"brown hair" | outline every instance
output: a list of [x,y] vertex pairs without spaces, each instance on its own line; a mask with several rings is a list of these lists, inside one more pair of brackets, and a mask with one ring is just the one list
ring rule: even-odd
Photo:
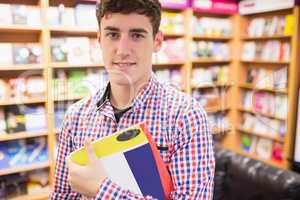
[[102,17],[103,17],[108,14],[117,13],[126,14],[135,13],[139,14],[144,15],[150,18],[150,21],[152,25],[153,31],[153,33],[154,37],[157,33],[159,29],[161,18],[161,6],[158,0],[101,0],[99,1],[101,2],[97,1],[96,10],[96,15],[98,22],[100,28],[100,24]]

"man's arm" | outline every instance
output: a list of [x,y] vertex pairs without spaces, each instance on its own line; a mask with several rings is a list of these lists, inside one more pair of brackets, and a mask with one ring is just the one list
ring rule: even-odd
[[202,108],[198,107],[189,111],[181,116],[177,122],[177,126],[175,130],[176,137],[174,141],[174,153],[171,157],[171,161],[169,167],[175,189],[171,194],[171,199],[182,199],[195,200],[193,199],[210,200],[213,196],[213,188],[214,170],[215,164],[212,141],[212,137],[210,133],[209,126],[206,114]]
[[68,111],[64,119],[62,127],[59,133],[59,138],[58,151],[56,161],[55,171],[54,178],[54,185],[51,194],[50,199],[53,200],[61,200],[66,199],[71,200],[80,199],[80,195],[76,192],[72,191],[70,186],[68,183],[68,169],[66,163],[66,157],[71,153],[72,149],[72,144],[70,128],[71,124],[71,115]]

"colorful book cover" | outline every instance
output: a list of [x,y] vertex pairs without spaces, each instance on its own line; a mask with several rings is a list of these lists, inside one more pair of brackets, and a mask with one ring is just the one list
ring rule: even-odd
[[[114,182],[126,189],[128,189],[138,194],[145,196],[149,195],[157,199],[164,200],[170,199],[170,193],[172,189],[172,182],[166,167],[163,162],[153,140],[144,123],[136,125],[122,131],[117,132],[109,136],[93,142],[92,145],[97,157],[101,159],[103,166],[108,174],[109,178]],[[80,165],[86,165],[88,162],[88,156],[84,147],[71,153],[70,157],[72,161]]]
[[294,30],[294,16],[292,15],[286,15],[285,18],[285,22],[284,35],[290,36],[290,34],[291,36]]

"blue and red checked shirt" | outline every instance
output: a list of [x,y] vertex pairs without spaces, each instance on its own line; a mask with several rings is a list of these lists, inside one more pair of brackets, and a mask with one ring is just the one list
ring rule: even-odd
[[[105,89],[100,90],[96,95],[86,98],[72,105],[66,114],[59,136],[59,142],[54,181],[54,186],[51,196],[51,200],[67,200],[80,199],[81,195],[73,191],[68,183],[68,170],[66,164],[66,157],[73,151],[83,146],[86,138],[88,138],[92,141],[108,135],[141,122],[145,122],[152,135],[153,139],[158,147],[162,158],[167,167],[172,179],[174,189],[171,193],[171,199],[176,200],[208,200],[212,199],[213,193],[213,184],[215,163],[212,142],[212,137],[210,133],[206,113],[196,100],[187,95],[168,86],[159,83],[154,74],[145,87],[141,89],[135,99],[133,100],[131,108],[123,115],[117,124],[109,99],[103,97],[105,94]],[[106,178],[101,184],[95,200],[105,199],[140,200],[144,199],[151,200],[155,198],[151,197],[144,197],[122,188],[122,186],[117,184]]]

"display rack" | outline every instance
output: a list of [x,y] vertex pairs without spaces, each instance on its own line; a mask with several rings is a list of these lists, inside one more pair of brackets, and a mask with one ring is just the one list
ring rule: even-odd
[[[180,83],[179,89],[192,95],[198,90],[201,95],[199,100],[202,104],[206,97],[202,94],[218,94],[217,98],[208,104],[204,104],[205,109],[210,117],[215,120],[216,125],[212,127],[212,132],[225,147],[252,158],[260,160],[277,167],[284,168],[290,168],[289,160],[292,156],[296,114],[297,96],[299,85],[299,38],[299,7],[281,11],[275,11],[262,14],[240,15],[233,12],[225,14],[206,12],[200,9],[192,9],[188,3],[178,6],[168,5],[163,11],[181,15],[183,19],[182,32],[168,30],[164,32],[165,40],[182,40],[184,52],[181,60],[170,59],[164,63],[164,56],[157,55],[153,67],[154,71],[159,73],[164,78],[173,72],[175,84]],[[48,18],[49,7],[56,7],[63,2],[66,8],[75,8],[77,0],[23,0],[0,0],[0,3],[36,6],[41,12],[41,25],[35,27],[24,25],[0,25],[0,42],[22,43],[33,42],[40,44],[42,48],[42,63],[30,64],[20,64],[0,65],[0,79],[6,77],[13,77],[25,71],[36,71],[42,75],[46,83],[45,95],[41,97],[31,97],[19,99],[10,99],[0,100],[0,109],[8,106],[19,105],[44,105],[46,109],[47,130],[29,133],[25,131],[0,135],[0,144],[8,141],[27,140],[34,138],[47,138],[49,161],[23,166],[0,169],[0,176],[43,169],[49,169],[49,178],[51,186],[55,164],[55,159],[57,128],[55,124],[56,105],[59,103],[67,105],[84,97],[82,94],[76,95],[67,94],[59,95],[54,89],[58,71],[64,71],[69,74],[72,70],[105,69],[102,63],[70,63],[66,61],[58,62],[53,60],[51,53],[52,38],[85,37],[96,40],[97,34],[97,29],[79,27],[75,25],[69,26],[50,25]],[[288,95],[288,113],[287,118],[252,108],[245,108],[242,103],[244,91],[254,91],[277,95]],[[266,42],[274,40],[278,41],[289,42],[291,46],[290,58],[286,60],[266,60],[255,58],[251,60],[243,59],[241,53],[246,42]],[[293,16],[293,31],[291,35],[278,34],[257,36],[252,36],[245,34],[250,20],[259,17],[269,17],[288,14]],[[244,134],[274,141],[283,145],[283,161],[279,162],[269,159],[263,159],[256,154],[243,151],[241,147],[241,138]],[[270,69],[281,69],[283,65],[288,67],[288,81],[287,88],[258,87],[254,83],[246,83],[247,69],[252,68],[259,69],[263,67]],[[287,130],[284,137],[276,135],[263,135],[259,132],[243,127],[242,118],[244,112],[257,117],[265,117],[273,120],[284,121],[287,125]],[[193,23],[194,17],[228,21],[231,27],[230,34],[195,34]],[[228,57],[221,57],[205,56],[198,52],[198,56],[192,55],[195,42],[224,44],[230,53]],[[227,76],[221,75],[221,81],[201,82],[195,85],[193,81],[195,70],[207,73],[211,70],[213,66],[217,66],[214,70],[227,70]],[[47,199],[48,194],[21,196],[15,199]],[[224,118],[228,121],[226,126],[222,126]],[[228,69],[222,69],[225,65]],[[174,80],[169,76],[170,81]]]

